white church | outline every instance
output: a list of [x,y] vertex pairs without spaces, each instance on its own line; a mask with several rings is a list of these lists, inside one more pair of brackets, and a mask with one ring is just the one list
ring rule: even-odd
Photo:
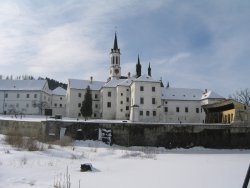
[[73,118],[81,118],[80,108],[87,88],[89,86],[92,94],[93,104],[92,103],[93,113],[91,118],[95,119],[118,120],[129,120],[133,122],[152,122],[175,123],[205,123],[205,113],[201,106],[205,104],[209,104],[224,100],[223,97],[212,91],[196,89],[173,88],[168,86],[164,87],[161,80],[155,80],[151,75],[151,68],[149,63],[149,65],[147,74],[142,74],[140,60],[138,55],[138,62],[136,65],[136,76],[131,76],[130,72],[125,76],[121,75],[120,49],[118,47],[117,37],[115,33],[114,44],[110,54],[110,59],[111,57],[108,81],[95,81],[92,77],[88,80],[69,79],[66,95],[66,116]]

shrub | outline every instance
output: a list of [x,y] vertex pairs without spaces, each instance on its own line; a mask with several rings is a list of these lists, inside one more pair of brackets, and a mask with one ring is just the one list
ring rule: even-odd
[[26,140],[25,148],[29,151],[43,151],[44,149],[43,144],[38,142],[38,141],[31,137]]
[[62,146],[72,146],[72,138],[68,136],[66,136],[62,137],[59,141],[58,139],[54,144],[56,144]]
[[22,148],[23,147],[24,141],[22,136],[18,131],[16,132],[12,131],[8,133],[5,137],[5,142],[8,143],[8,144],[18,148]]

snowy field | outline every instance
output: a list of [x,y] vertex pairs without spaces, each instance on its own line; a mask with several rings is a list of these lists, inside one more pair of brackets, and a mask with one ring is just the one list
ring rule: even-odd
[[[112,188],[136,188],[140,187],[145,188],[167,188],[231,188],[243,187],[242,186],[250,160],[250,150],[219,150],[198,148],[188,149],[181,149],[167,150],[163,148],[154,148],[132,147],[128,148],[117,146],[111,147],[99,142],[89,141],[75,141],[72,146],[63,147],[54,145],[48,149],[48,145],[44,145],[44,151],[31,152],[18,150],[8,145],[4,141],[4,136],[0,134],[0,188],[10,188],[14,187],[18,188],[35,187],[43,188],[52,187],[59,182],[64,183],[67,166],[70,176],[71,188],[78,188],[80,183],[80,187],[95,188],[105,187]],[[80,163],[92,163],[94,170],[93,172],[80,172]]]

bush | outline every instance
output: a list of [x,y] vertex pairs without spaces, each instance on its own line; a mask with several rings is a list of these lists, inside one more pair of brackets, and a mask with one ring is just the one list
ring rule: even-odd
[[18,148],[22,148],[24,143],[23,136],[18,132],[12,132],[14,131],[10,132],[5,136],[5,142],[8,143],[8,144]]
[[28,138],[26,141],[25,148],[29,151],[43,151],[44,149],[43,144],[38,142],[38,141],[33,138]]
[[27,149],[29,151],[40,151],[44,150],[43,144],[38,142],[35,138],[30,137],[28,138],[24,138],[18,131],[16,132],[12,132],[14,131],[10,132],[5,136],[5,142],[9,144],[20,149]]
[[56,144],[62,146],[72,146],[72,141],[73,141],[71,137],[67,136],[62,137],[59,141],[58,139],[54,144]]

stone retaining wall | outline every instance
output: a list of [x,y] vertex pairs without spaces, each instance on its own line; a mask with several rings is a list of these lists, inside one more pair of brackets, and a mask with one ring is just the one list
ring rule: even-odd
[[114,144],[125,146],[150,146],[172,148],[180,147],[187,148],[197,146],[201,146],[209,148],[250,148],[250,126],[219,124],[160,124],[138,123],[112,123],[90,122],[66,122],[58,120],[52,121],[52,120],[41,122],[10,121],[9,121],[5,120],[0,120],[0,134],[6,134],[11,131],[19,131],[26,136],[32,136],[43,135],[43,138],[48,141],[60,139],[60,128],[66,128],[65,135],[71,136],[73,139],[86,140],[98,140],[98,132],[99,128],[112,130],[112,140]]

